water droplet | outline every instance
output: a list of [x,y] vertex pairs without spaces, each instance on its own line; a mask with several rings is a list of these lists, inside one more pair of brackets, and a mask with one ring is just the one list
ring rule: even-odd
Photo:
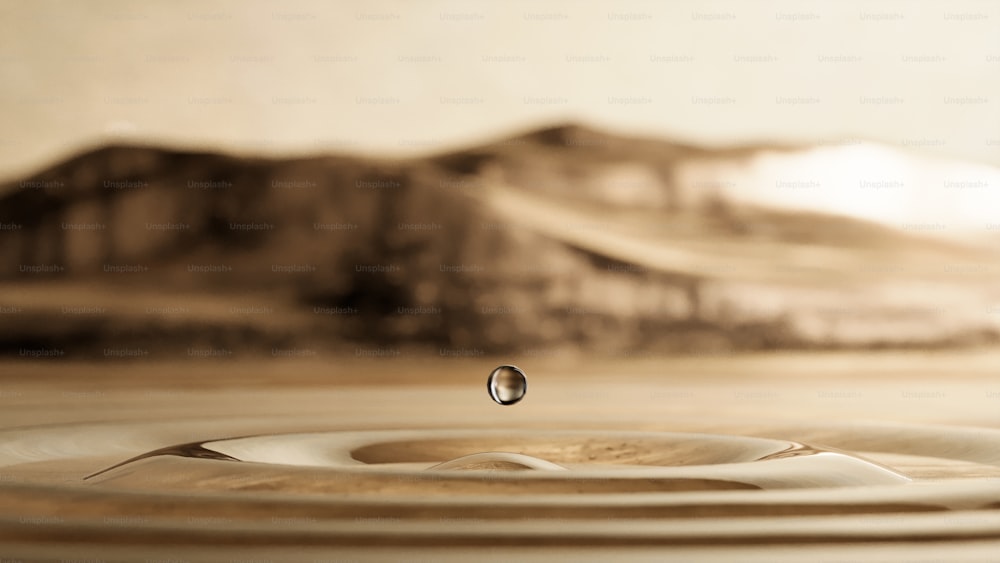
[[520,401],[527,392],[527,382],[525,373],[518,367],[510,365],[502,365],[493,370],[489,375],[487,386],[490,397],[500,405],[511,405]]

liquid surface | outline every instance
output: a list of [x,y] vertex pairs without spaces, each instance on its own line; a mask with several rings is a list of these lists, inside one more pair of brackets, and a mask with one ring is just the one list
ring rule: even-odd
[[490,409],[473,377],[482,362],[355,361],[330,365],[323,362],[148,364],[8,364],[0,373],[0,550],[6,558],[129,561],[169,557],[181,560],[506,560],[513,558],[586,561],[636,559],[784,561],[813,560],[994,560],[1000,541],[1000,392],[995,377],[998,356],[858,354],[539,364],[532,400],[516,409]]

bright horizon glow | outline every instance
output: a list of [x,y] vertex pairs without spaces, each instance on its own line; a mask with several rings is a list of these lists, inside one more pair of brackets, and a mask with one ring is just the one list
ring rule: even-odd
[[788,153],[763,151],[743,165],[728,163],[721,169],[712,162],[683,165],[681,175],[688,186],[714,185],[729,200],[791,210],[805,210],[849,216],[935,237],[976,237],[992,230],[1000,235],[1000,169],[986,165],[943,158],[918,157],[890,147],[869,143],[843,146],[826,146]]

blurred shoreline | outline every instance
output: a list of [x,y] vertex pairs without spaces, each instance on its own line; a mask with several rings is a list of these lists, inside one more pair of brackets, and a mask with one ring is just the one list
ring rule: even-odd
[[[956,206],[951,217],[965,222],[940,221],[881,224],[824,208],[831,193],[854,205],[892,202],[882,194],[931,201],[928,190],[955,192],[948,185],[879,190],[802,181],[801,167],[815,160],[814,149],[762,147],[715,151],[655,139],[624,137],[576,124],[559,124],[458,151],[402,161],[330,155],[287,159],[258,159],[148,147],[106,146],[63,161],[19,182],[0,201],[0,236],[7,240],[0,254],[2,348],[8,355],[59,350],[78,357],[100,357],[107,350],[236,353],[246,348],[287,351],[339,349],[337,343],[393,348],[405,345],[493,354],[530,349],[583,349],[618,354],[654,352],[686,354],[789,349],[857,349],[992,346],[1000,341],[1000,268],[988,223],[976,233],[977,219]],[[819,197],[796,208],[773,206],[773,196]],[[987,201],[951,199],[953,205],[976,203],[984,217],[999,213]],[[755,162],[768,164],[783,181],[762,180]]]

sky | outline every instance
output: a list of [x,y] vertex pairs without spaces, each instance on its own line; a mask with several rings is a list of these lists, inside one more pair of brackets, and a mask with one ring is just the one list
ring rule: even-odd
[[255,153],[282,154],[329,151],[408,155],[432,152],[550,123],[574,120],[615,131],[710,145],[728,145],[760,142],[827,143],[858,139],[881,141],[916,152],[1000,164],[1000,3],[987,0],[922,1],[787,1],[745,0],[600,2],[593,0],[487,1],[212,1],[0,1],[0,178],[15,177],[76,151],[115,139]]

